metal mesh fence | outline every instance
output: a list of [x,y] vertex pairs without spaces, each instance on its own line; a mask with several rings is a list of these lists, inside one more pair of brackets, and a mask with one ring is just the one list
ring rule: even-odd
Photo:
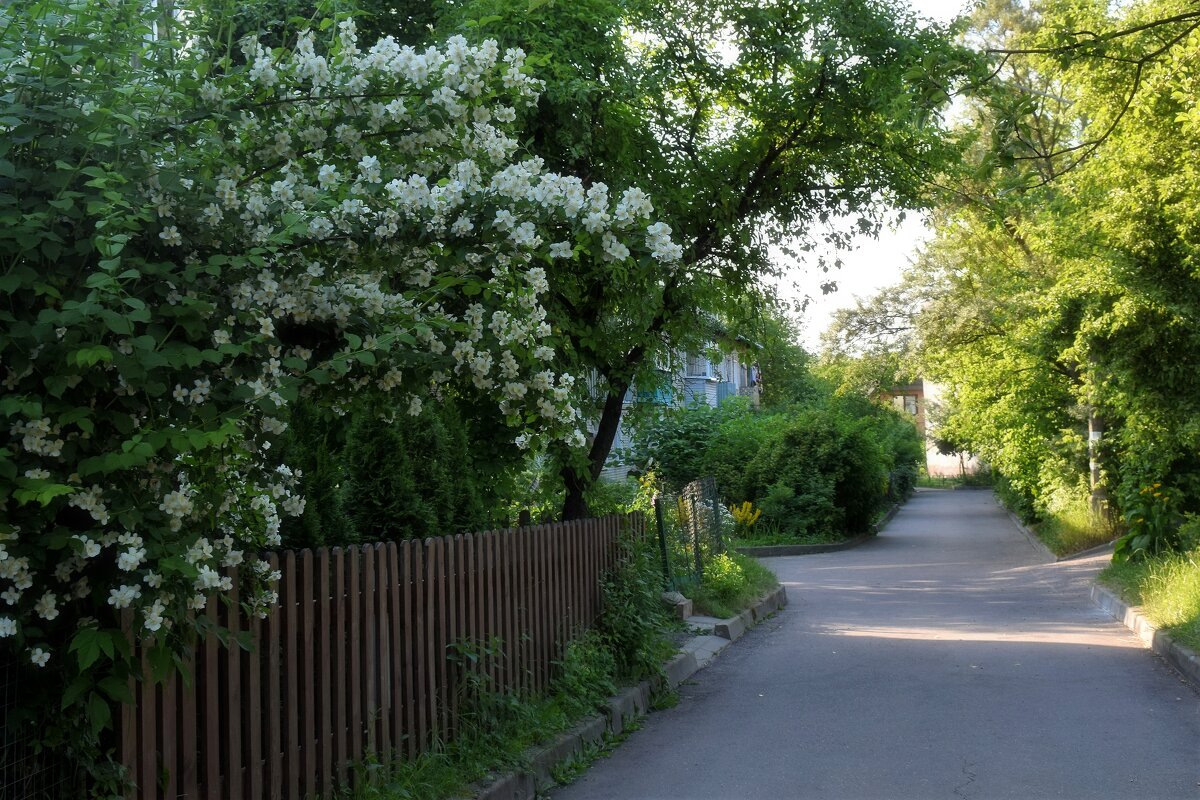
[[[30,677],[15,654],[6,649],[0,651],[0,800],[62,800],[80,797],[80,775],[76,767],[50,751],[37,751],[32,742],[33,725],[29,723],[22,725],[13,721],[11,711]],[[54,714],[58,708],[48,708],[45,713]]]
[[662,493],[654,500],[661,561],[666,588],[685,592],[700,583],[706,562],[716,555],[725,552],[725,538],[733,531],[725,517],[727,513],[721,504],[715,480],[711,477],[705,477],[686,485],[678,494]]

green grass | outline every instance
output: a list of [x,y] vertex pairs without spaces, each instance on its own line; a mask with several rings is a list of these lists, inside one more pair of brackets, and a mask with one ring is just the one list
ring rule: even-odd
[[733,538],[730,542],[730,548],[743,547],[761,546],[827,544],[843,541],[848,537],[832,532],[817,532],[798,535],[774,532],[765,532],[759,535],[747,537]]
[[1200,547],[1187,552],[1154,557],[1139,561],[1114,564],[1101,573],[1099,581],[1116,589],[1126,601],[1139,606],[1151,622],[1170,633],[1181,644],[1200,652]]
[[692,589],[690,596],[695,606],[697,613],[722,618],[732,617],[744,610],[769,591],[778,586],[778,581],[774,573],[752,558],[735,553],[729,553],[712,558],[705,566],[704,579],[699,586]]
[[1059,557],[1083,551],[1112,541],[1116,535],[1112,522],[1104,518],[1093,515],[1085,504],[1073,504],[1065,508],[1052,512],[1030,526],[1047,547]]

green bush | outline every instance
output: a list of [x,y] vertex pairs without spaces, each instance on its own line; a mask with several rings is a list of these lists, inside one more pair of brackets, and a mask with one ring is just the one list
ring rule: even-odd
[[668,411],[645,429],[642,459],[656,462],[668,485],[676,488],[704,475],[714,476],[726,505],[751,500],[763,510],[763,528],[802,537],[831,532],[842,535],[866,531],[885,499],[896,503],[911,495],[924,457],[924,445],[911,419],[859,396],[827,398],[823,405],[759,412],[743,401],[728,401],[717,408],[699,407]]
[[300,466],[302,486],[309,500],[300,519],[288,521],[282,532],[286,547],[308,547],[435,536],[485,529],[492,523],[491,508],[497,503],[487,464],[480,464],[470,443],[475,437],[452,402],[427,407],[417,416],[402,414],[389,421],[365,408],[343,416],[301,405],[294,410],[283,450],[290,463]]
[[749,492],[764,510],[764,519],[783,530],[800,534],[828,530],[848,534],[866,531],[885,497],[886,459],[864,420],[854,421],[836,412],[814,411],[798,414],[787,428],[762,449],[749,466],[747,477]]
[[661,600],[662,576],[652,542],[629,539],[621,543],[625,553],[622,564],[605,578],[602,589],[602,612],[596,624],[597,631],[611,651],[617,667],[616,677],[622,681],[634,682],[660,674],[663,662],[673,648],[662,632],[670,621]]

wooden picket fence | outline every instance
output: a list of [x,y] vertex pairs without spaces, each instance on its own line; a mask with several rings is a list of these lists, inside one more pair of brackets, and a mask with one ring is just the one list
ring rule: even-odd
[[[433,539],[284,552],[271,558],[282,574],[279,606],[266,621],[248,620],[210,602],[208,618],[236,633],[249,631],[254,648],[224,647],[211,635],[195,652],[190,686],[176,677],[159,686],[146,681],[133,686],[136,703],[121,708],[120,753],[136,782],[138,800],[181,798],[297,800],[326,794],[352,780],[352,766],[370,754],[411,757],[454,734],[465,668],[482,670],[493,685],[508,693],[546,690],[566,643],[593,623],[600,609],[602,576],[619,558],[617,543],[622,530],[644,535],[642,516],[620,516]],[[500,657],[479,659],[472,668],[452,656],[460,645],[483,648],[500,641]]]

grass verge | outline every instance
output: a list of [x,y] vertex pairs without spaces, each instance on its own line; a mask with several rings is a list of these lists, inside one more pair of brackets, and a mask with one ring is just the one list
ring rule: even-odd
[[761,535],[741,538],[733,538],[729,544],[730,548],[747,547],[789,545],[805,545],[828,544],[844,541],[850,537],[830,532],[815,532],[800,535],[777,533],[765,533]]
[[567,730],[599,709],[617,690],[618,683],[632,684],[661,674],[662,664],[676,651],[667,634],[674,624],[660,602],[661,577],[648,544],[628,541],[621,567],[607,575],[603,584],[603,610],[593,629],[570,643],[557,667],[557,676],[547,695],[517,694],[493,683],[485,666],[504,657],[502,642],[457,647],[450,658],[461,677],[457,729],[453,738],[439,743],[414,759],[384,758],[359,764],[353,789],[345,789],[336,796],[348,800],[436,800],[466,796],[468,787],[491,773],[525,768],[529,749]]
[[1150,621],[1173,636],[1178,643],[1200,652],[1200,548],[1188,552],[1157,556],[1138,561],[1133,561],[1111,565],[1100,574],[1099,581],[1115,589],[1128,602],[1138,606]]
[[779,585],[775,574],[753,558],[735,553],[727,553],[711,558],[705,566],[704,580],[690,592],[697,613],[722,618],[732,617],[748,607],[765,594]]
[[1093,515],[1087,507],[1075,504],[1047,514],[1043,518],[1032,524],[1031,528],[1053,553],[1059,556],[1071,555],[1110,542],[1115,538],[1116,532],[1111,522],[1104,518]]

